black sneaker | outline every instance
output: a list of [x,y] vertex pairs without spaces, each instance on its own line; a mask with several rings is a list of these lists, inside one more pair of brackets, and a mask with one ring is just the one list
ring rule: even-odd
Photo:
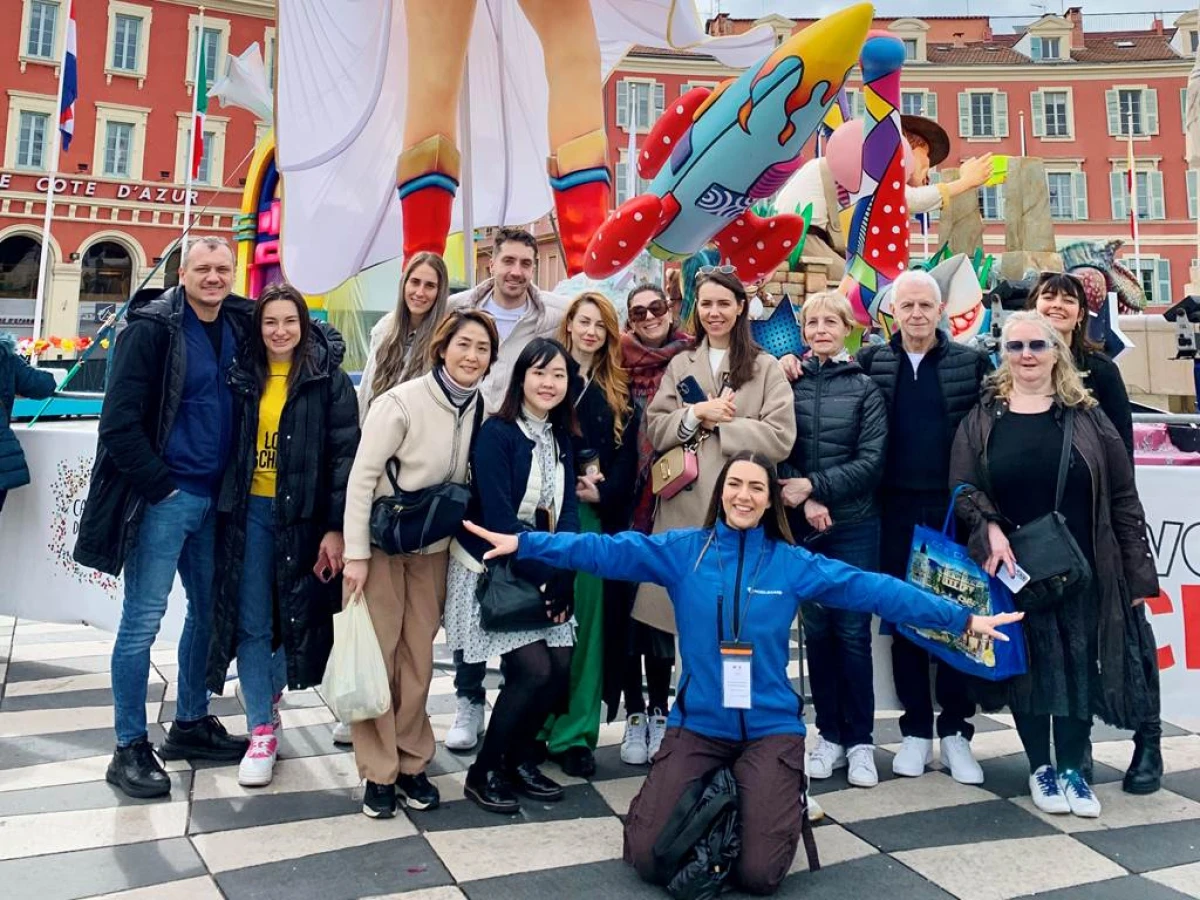
[[425,773],[421,772],[414,775],[399,774],[395,784],[398,797],[404,800],[409,808],[417,810],[427,810],[436,809],[440,803],[440,795],[437,787],[432,784]]
[[551,759],[558,764],[566,775],[578,778],[588,778],[595,774],[596,768],[595,758],[591,750],[585,746],[573,746],[559,754],[552,754]]
[[215,716],[210,715],[194,722],[184,722],[177,720],[173,723],[158,754],[165,760],[194,759],[235,762],[244,756],[249,746],[248,737],[232,737]]
[[380,819],[389,819],[395,816],[397,805],[397,793],[395,784],[379,784],[367,780],[364,794],[362,810],[363,814],[371,818]]
[[520,803],[509,781],[500,772],[490,771],[477,776],[469,768],[464,788],[465,796],[485,811],[501,814],[513,814],[520,811]]
[[530,763],[524,763],[509,771],[508,775],[510,783],[516,792],[531,799],[544,802],[556,802],[561,800],[563,796],[563,790],[561,786],[543,774],[537,766]]
[[143,799],[165,796],[170,793],[171,785],[169,777],[156,756],[152,747],[145,737],[126,747],[117,747],[106,772],[106,781],[122,790],[128,797]]

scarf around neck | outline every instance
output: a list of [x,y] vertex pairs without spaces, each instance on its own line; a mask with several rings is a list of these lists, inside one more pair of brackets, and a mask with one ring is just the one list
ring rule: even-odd
[[694,339],[683,331],[675,331],[669,338],[666,344],[661,347],[651,347],[644,344],[631,332],[621,333],[621,346],[623,365],[629,375],[631,392],[634,399],[647,406],[658,388],[668,365],[673,358],[693,345]]

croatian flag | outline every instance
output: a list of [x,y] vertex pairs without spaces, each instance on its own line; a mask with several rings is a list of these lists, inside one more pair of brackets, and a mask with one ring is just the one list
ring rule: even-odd
[[60,110],[60,127],[63,151],[68,150],[73,136],[75,123],[75,108],[78,95],[76,22],[74,4],[69,0],[69,15],[67,24],[65,54],[63,70],[62,100]]

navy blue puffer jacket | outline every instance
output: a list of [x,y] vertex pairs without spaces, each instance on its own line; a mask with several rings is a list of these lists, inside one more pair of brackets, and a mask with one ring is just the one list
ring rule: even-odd
[[28,484],[30,480],[30,475],[22,448],[13,432],[10,422],[16,396],[32,399],[45,399],[54,392],[56,385],[55,379],[50,372],[33,368],[21,357],[17,355],[14,337],[8,334],[0,334],[0,491],[6,491]]

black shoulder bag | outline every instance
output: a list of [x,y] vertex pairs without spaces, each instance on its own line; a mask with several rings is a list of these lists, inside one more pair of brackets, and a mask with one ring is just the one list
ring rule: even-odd
[[[413,554],[457,533],[465,517],[470,497],[471,470],[468,464],[467,484],[445,483],[413,491],[404,491],[398,485],[399,461],[392,456],[384,468],[393,489],[393,495],[376,498],[372,504],[369,524],[371,543],[388,555]],[[482,396],[477,396],[471,443],[473,444],[483,421],[484,403]]]
[[1064,419],[1063,445],[1058,472],[1054,510],[1017,529],[1008,536],[1011,549],[1017,562],[1030,576],[1030,583],[1013,597],[1018,610],[1030,612],[1045,611],[1057,607],[1068,593],[1085,589],[1090,582],[1092,574],[1088,561],[1072,535],[1060,511],[1073,444],[1074,409],[1067,408]]

